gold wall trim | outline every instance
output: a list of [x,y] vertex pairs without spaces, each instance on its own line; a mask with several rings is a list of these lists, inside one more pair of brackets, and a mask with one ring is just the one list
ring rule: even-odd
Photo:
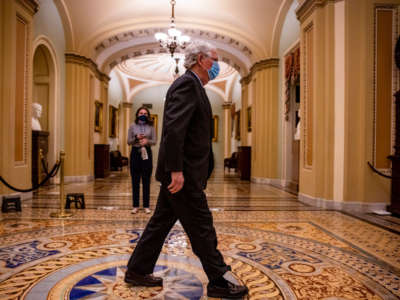
[[[393,55],[393,49],[398,37],[399,29],[399,5],[386,3],[388,4],[376,4],[374,8],[374,95],[373,118],[373,163],[376,168],[389,175],[391,174],[391,164],[387,157],[388,155],[393,154],[395,133],[395,108],[393,98],[393,94],[398,90],[399,82],[399,73],[394,63]],[[391,17],[385,19],[386,13]]]
[[66,63],[71,63],[76,64],[83,65],[89,68],[95,75],[99,80],[107,83],[110,81],[110,77],[99,70],[96,63],[95,63],[90,59],[86,57],[79,55],[71,53],[66,53],[65,55],[66,59]]
[[253,65],[250,69],[250,70],[249,74],[241,79],[240,82],[242,85],[244,84],[248,85],[251,81],[255,73],[257,72],[268,68],[279,67],[279,58],[269,58],[271,59],[266,59],[258,62]]
[[126,108],[131,109],[133,107],[133,103],[125,102],[123,102],[122,105],[123,108]]
[[313,23],[310,23],[304,30],[304,35],[303,52],[304,56],[303,65],[304,69],[303,84],[304,93],[303,106],[304,108],[302,112],[303,132],[303,136],[304,144],[303,142],[304,152],[303,150],[304,158],[304,168],[311,169],[313,164],[313,122],[314,116],[313,112],[314,108],[313,93],[313,80],[314,82],[313,74],[313,70],[314,64],[313,60],[314,50],[313,44],[314,40],[314,30]]
[[313,13],[316,8],[325,6],[327,3],[331,2],[335,2],[344,1],[342,0],[304,0],[298,7],[296,10],[296,14],[299,21],[302,23]]
[[230,109],[232,107],[233,103],[231,102],[224,102],[222,105],[223,109]]
[[23,7],[26,9],[33,15],[39,10],[39,5],[37,1],[35,0],[17,0],[17,4],[18,3]]
[[28,80],[30,68],[28,64],[29,58],[29,41],[30,33],[29,22],[17,13],[16,18],[16,49],[17,49],[15,78],[16,82],[15,107],[15,127],[14,140],[15,144],[14,151],[14,158],[16,163],[25,165],[27,162],[28,147],[27,142],[28,135],[27,128],[27,119],[28,87]]

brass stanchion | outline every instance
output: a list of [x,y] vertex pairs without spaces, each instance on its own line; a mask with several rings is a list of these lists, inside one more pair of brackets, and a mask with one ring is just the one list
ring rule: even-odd
[[67,218],[72,216],[74,214],[67,212],[65,212],[65,206],[64,187],[64,165],[65,153],[62,149],[60,152],[60,189],[59,187],[60,193],[60,212],[51,213],[50,216],[54,218]]
[[43,150],[41,149],[39,149],[38,156],[38,163],[37,167],[38,171],[38,179],[37,183],[39,184],[42,180],[42,164],[43,154]]

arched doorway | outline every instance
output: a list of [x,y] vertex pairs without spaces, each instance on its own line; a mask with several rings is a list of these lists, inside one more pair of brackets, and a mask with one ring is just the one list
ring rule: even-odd
[[59,146],[59,133],[60,125],[57,116],[58,91],[57,82],[57,67],[55,55],[55,52],[47,40],[48,39],[40,38],[35,42],[33,61],[33,80],[32,103],[39,103],[42,107],[42,114],[40,120],[41,130],[49,132],[48,141],[48,149],[47,160],[50,167],[55,164],[57,157],[57,150]]
[[299,45],[295,45],[285,56],[284,81],[284,123],[284,176],[286,183],[285,185],[291,190],[297,192],[299,185],[300,143],[301,136],[300,131],[300,52]]

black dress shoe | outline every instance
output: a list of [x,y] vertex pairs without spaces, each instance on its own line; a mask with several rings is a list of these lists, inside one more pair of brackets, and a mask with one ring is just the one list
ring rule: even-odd
[[221,298],[226,298],[231,299],[240,298],[244,296],[248,293],[248,288],[245,286],[236,285],[228,281],[227,286],[223,287],[222,286],[212,285],[208,284],[207,289],[207,293],[208,297]]
[[134,286],[143,286],[150,287],[159,286],[163,286],[163,279],[159,277],[156,277],[150,274],[144,275],[137,274],[133,272],[129,271],[126,271],[124,281]]

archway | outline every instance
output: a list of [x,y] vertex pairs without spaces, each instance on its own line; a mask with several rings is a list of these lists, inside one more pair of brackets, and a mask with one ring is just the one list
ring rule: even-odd
[[59,147],[59,135],[60,125],[58,122],[59,118],[57,116],[58,108],[57,110],[58,96],[58,70],[56,60],[55,51],[47,39],[43,37],[39,37],[34,43],[33,70],[33,82],[32,101],[41,104],[42,108],[42,115],[40,120],[42,131],[49,131],[48,144],[48,150],[47,159],[49,166],[53,166],[57,159],[57,151]]
[[283,124],[284,154],[284,177],[286,181],[285,185],[294,191],[298,192],[299,182],[300,147],[300,95],[300,49],[298,44],[285,54],[284,58],[283,87],[283,91],[282,95],[284,112],[283,118],[284,126]]

